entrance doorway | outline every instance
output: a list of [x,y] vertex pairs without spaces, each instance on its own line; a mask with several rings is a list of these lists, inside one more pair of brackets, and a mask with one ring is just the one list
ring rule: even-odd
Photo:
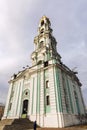
[[24,100],[23,103],[23,109],[22,114],[26,114],[27,116],[28,108],[28,100]]

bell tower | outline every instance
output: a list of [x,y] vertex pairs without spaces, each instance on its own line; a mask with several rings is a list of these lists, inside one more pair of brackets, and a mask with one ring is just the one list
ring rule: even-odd
[[60,57],[61,58],[59,54],[57,53],[57,49],[56,47],[57,43],[55,38],[53,37],[52,32],[53,30],[51,28],[51,24],[49,18],[48,18],[45,16],[43,16],[40,20],[38,30],[38,34],[34,39],[35,49],[31,56],[32,60],[32,65],[35,65],[39,63],[39,62],[43,62],[42,63],[47,61],[53,58],[60,61]]
[[60,128],[74,125],[78,124],[82,124],[87,122],[86,115],[85,107],[81,91],[81,84],[77,76],[74,71],[70,70],[66,65],[61,62],[61,56],[58,54],[57,49],[57,44],[56,40],[53,35],[52,32],[50,20],[45,16],[43,16],[40,20],[38,28],[38,33],[36,37],[34,39],[34,45],[35,47],[33,52],[31,55],[32,62],[32,66],[24,69],[16,74],[13,75],[9,81],[9,86],[10,84],[7,100],[3,117],[3,119],[18,119],[26,117],[30,119],[29,120],[34,122],[35,120],[37,121],[37,125],[41,127],[42,128]]

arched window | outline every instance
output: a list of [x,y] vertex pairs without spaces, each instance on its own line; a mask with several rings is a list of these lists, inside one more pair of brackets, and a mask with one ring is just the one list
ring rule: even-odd
[[41,22],[41,26],[45,25],[44,24],[44,20],[42,21]]
[[46,84],[46,88],[49,88],[49,81],[47,79]]

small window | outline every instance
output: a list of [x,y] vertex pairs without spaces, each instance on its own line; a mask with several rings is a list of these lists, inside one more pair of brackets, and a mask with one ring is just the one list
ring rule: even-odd
[[42,21],[41,24],[42,27],[44,25],[44,21]]
[[46,105],[50,105],[50,100],[49,96],[46,96]]
[[26,92],[25,95],[28,95],[28,92]]
[[49,81],[47,79],[46,84],[46,88],[49,88]]
[[47,67],[48,65],[48,61],[44,62],[44,67]]

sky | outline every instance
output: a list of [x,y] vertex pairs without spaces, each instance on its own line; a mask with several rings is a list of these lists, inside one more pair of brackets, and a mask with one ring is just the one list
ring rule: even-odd
[[82,87],[82,91],[84,99],[86,105],[87,107],[87,0],[0,0],[0,102],[5,103],[6,101],[7,96],[9,87],[8,80],[9,82],[11,76],[19,71],[23,70],[23,66],[24,68],[27,65],[31,66],[31,54],[34,50],[34,46],[33,41],[35,36],[37,36],[37,31],[40,18],[44,15],[45,15],[49,18],[51,22],[51,26],[53,30],[53,34],[57,41],[57,47],[58,53],[62,56],[62,60],[64,64],[65,64],[71,69],[76,68],[75,71],[78,71],[78,76],[80,80],[83,85]]

